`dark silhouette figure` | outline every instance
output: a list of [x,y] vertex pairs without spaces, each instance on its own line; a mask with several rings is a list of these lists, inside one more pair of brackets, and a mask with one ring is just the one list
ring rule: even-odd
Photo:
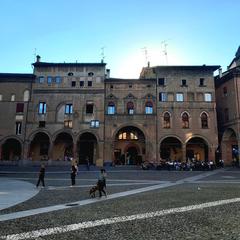
[[36,185],[36,187],[38,187],[40,183],[41,182],[42,182],[42,186],[45,187],[44,176],[45,178],[45,168],[44,164],[42,164],[39,172],[39,176],[38,181]]
[[72,165],[71,170],[71,185],[74,186],[76,182],[75,180],[77,173],[77,167],[74,165]]
[[102,197],[102,193],[104,193],[105,197],[106,195],[107,197],[106,192],[104,189],[106,189],[106,173],[105,169],[101,169],[100,172],[98,179],[98,183],[97,184],[99,192],[99,197]]

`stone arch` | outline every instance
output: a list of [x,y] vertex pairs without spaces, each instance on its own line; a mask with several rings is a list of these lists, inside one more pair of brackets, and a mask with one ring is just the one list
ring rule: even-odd
[[209,151],[210,146],[208,142],[204,137],[200,136],[193,136],[189,138],[186,143],[186,159],[189,160],[208,161],[209,155],[208,153]]
[[29,156],[33,161],[40,160],[48,160],[49,158],[49,151],[51,144],[51,139],[48,134],[44,131],[39,131],[34,134],[32,134],[30,139]]
[[0,141],[2,142],[1,147],[1,154],[0,158],[1,160],[16,161],[21,159],[22,158],[23,146],[22,141],[16,137],[12,137],[10,136]]
[[175,136],[167,136],[163,138],[160,143],[160,155],[161,159],[167,160],[169,159],[175,161],[181,161],[183,160],[182,147],[182,143],[181,139]]
[[142,161],[144,161],[146,152],[146,142],[145,133],[139,128],[135,126],[131,125],[126,125],[120,127],[115,131],[114,136],[113,150],[114,154],[113,158],[115,163],[118,164],[131,164],[129,165],[141,164]]
[[73,157],[73,138],[71,134],[65,131],[61,131],[56,134],[55,135],[53,139],[52,154],[52,159],[55,160],[71,160]]
[[239,151],[238,140],[238,136],[236,132],[233,128],[227,128],[224,132],[222,137],[221,146],[222,159],[223,159],[225,164],[228,165],[232,165],[232,163],[239,165]]

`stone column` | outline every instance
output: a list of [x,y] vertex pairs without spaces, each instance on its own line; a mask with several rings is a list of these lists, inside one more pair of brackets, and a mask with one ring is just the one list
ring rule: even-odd
[[73,159],[78,162],[78,157],[77,146],[77,142],[73,142],[73,151],[72,149],[73,153]]
[[187,158],[186,160],[186,144],[184,144],[186,143],[182,144],[182,162],[186,162]]
[[2,160],[2,144],[0,144],[0,160]]
[[217,148],[218,147],[212,144],[208,147],[208,160],[211,161],[215,162],[215,153]]

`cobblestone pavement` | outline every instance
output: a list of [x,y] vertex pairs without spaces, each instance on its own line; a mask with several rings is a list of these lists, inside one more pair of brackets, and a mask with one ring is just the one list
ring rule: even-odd
[[[68,171],[47,171],[45,179],[47,186],[32,198],[22,203],[0,211],[0,235],[0,239],[55,239],[59,240],[68,239],[111,239],[115,240],[130,239],[195,239],[240,239],[239,217],[240,203],[240,171],[236,169],[228,169],[205,172],[181,172],[129,170],[117,170],[108,172],[107,183],[108,196],[91,200],[88,193],[90,187],[96,183],[98,171],[81,171],[77,177],[77,184],[75,188],[70,187],[70,177]],[[36,184],[37,172],[31,169],[23,172],[0,171],[0,182],[7,178],[21,180]],[[50,210],[44,213],[39,213],[40,209],[46,208]],[[19,213],[26,213],[26,217],[17,217]],[[7,216],[12,216],[11,220],[1,220]],[[232,198],[232,202],[221,202]],[[62,209],[53,210],[57,206]],[[34,214],[28,214],[34,210]],[[203,206],[198,204],[207,204]],[[76,205],[70,203],[77,203]]]

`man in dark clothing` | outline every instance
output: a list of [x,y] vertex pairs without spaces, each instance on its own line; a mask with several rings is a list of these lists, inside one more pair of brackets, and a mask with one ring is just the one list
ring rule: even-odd
[[106,189],[106,173],[105,169],[101,169],[100,172],[98,179],[98,183],[97,184],[99,192],[99,196],[101,199],[102,195],[102,191],[106,197],[107,195],[104,189],[105,187]]
[[77,166],[76,166],[73,164],[71,168],[71,186],[74,186],[75,184],[75,180],[77,173]]
[[45,168],[44,164],[42,164],[39,172],[39,176],[38,181],[36,185],[36,187],[38,187],[40,183],[41,182],[42,182],[42,186],[45,187],[44,179],[45,175]]

